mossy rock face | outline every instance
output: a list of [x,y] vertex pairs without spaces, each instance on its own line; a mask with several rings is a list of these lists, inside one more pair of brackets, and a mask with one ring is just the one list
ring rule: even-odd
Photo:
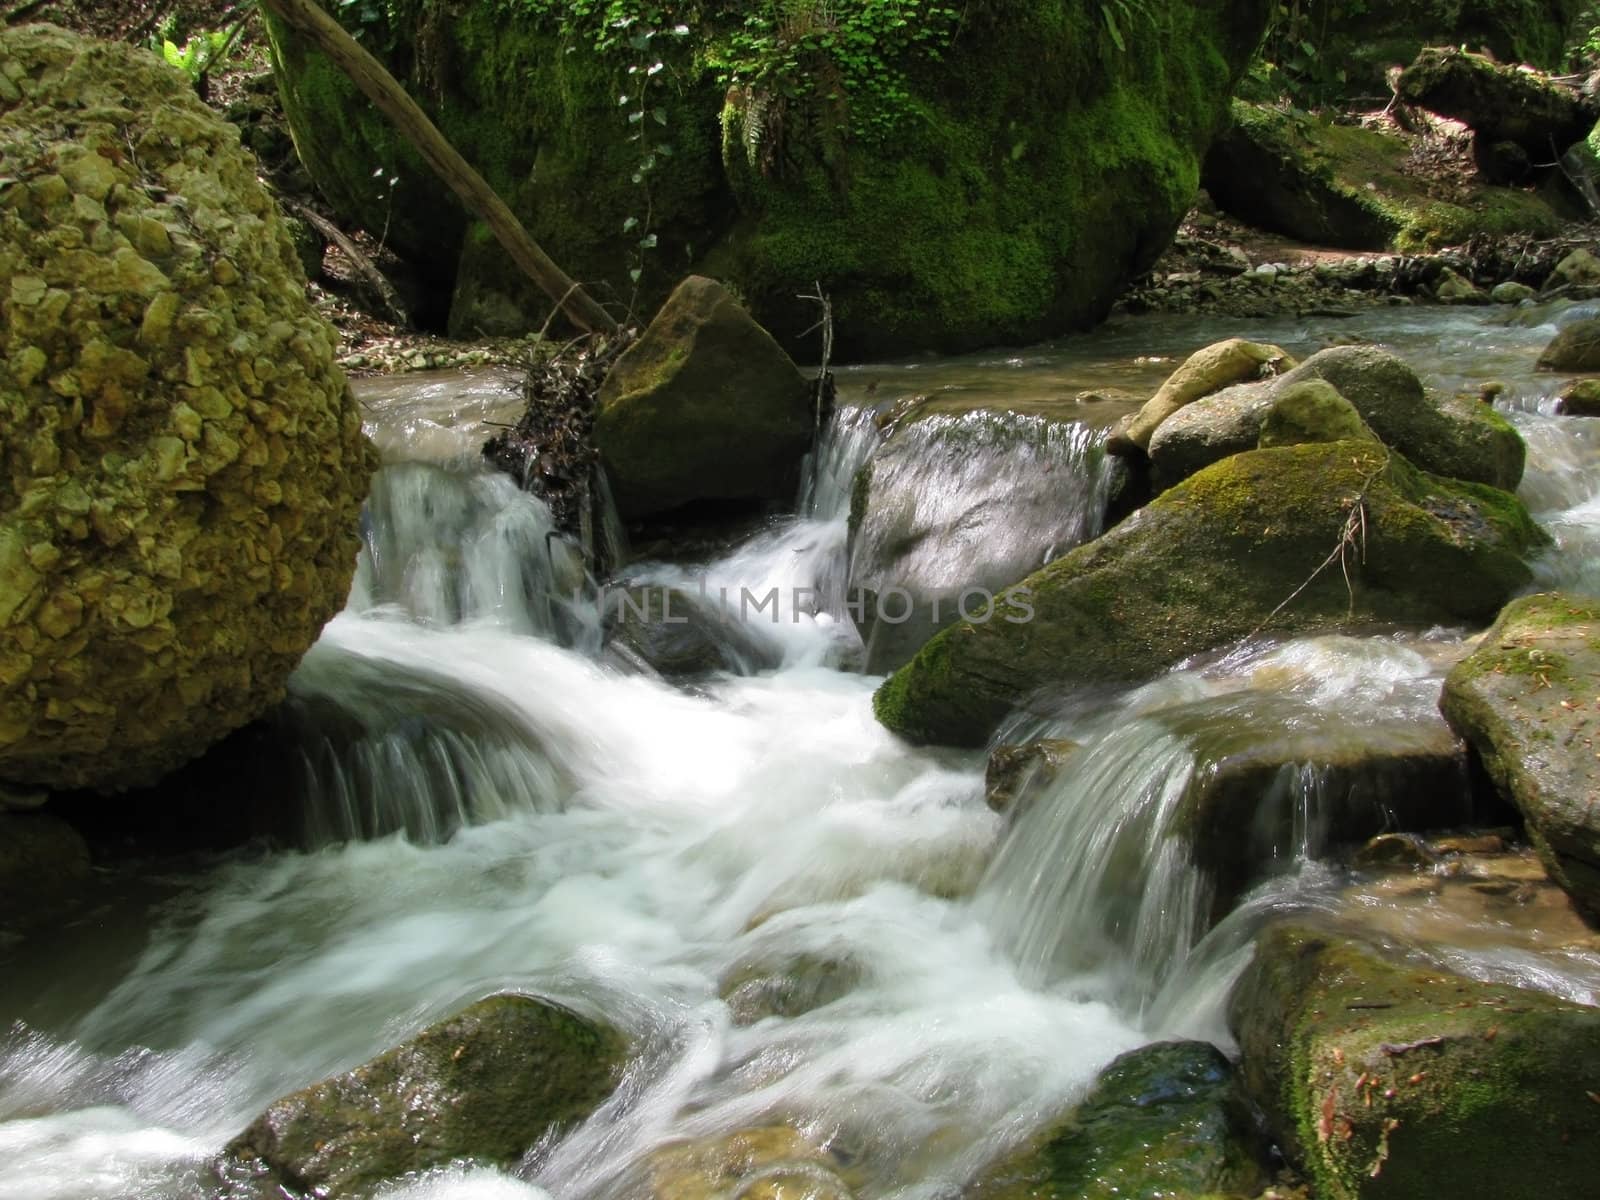
[[1335,442],[1345,440],[1378,440],[1362,419],[1354,406],[1331,385],[1321,379],[1305,379],[1281,388],[1264,418],[1258,444],[1260,448],[1320,442]]
[[1207,157],[1202,183],[1223,210],[1251,224],[1307,242],[1356,249],[1395,249],[1415,253],[1463,243],[1476,234],[1556,236],[1565,219],[1541,196],[1513,189],[1470,184],[1460,199],[1440,200],[1429,193],[1430,180],[1404,170],[1410,144],[1399,137],[1355,126],[1325,124],[1310,115],[1239,101],[1233,107],[1234,124]]
[[1240,1045],[1240,1078],[1287,1158],[1307,1175],[1319,1200],[1371,1200],[1442,1196],[1493,1196],[1516,1200],[1585,1195],[1593,1188],[1593,1165],[1600,1156],[1600,1115],[1593,1097],[1600,1068],[1600,1010],[1567,1004],[1540,993],[1483,983],[1391,960],[1339,930],[1281,923],[1265,931],[1230,1003],[1229,1023]]
[[368,1196],[386,1180],[463,1159],[498,1165],[510,1164],[549,1133],[585,1119],[616,1087],[629,1048],[623,1036],[554,1004],[522,996],[502,995],[483,1000],[352,1071],[314,1085],[275,1102],[226,1148],[229,1159],[257,1166],[266,1180],[297,1193],[311,1192],[331,1200]]
[[[997,613],[985,623],[964,622],[940,633],[876,692],[873,707],[882,724],[913,741],[980,746],[1008,711],[1041,689],[1144,681],[1192,654],[1232,643],[1254,632],[1299,633],[1357,627],[1373,621],[1418,626],[1487,622],[1531,576],[1522,556],[1548,541],[1513,494],[1423,474],[1394,452],[1369,442],[1344,442],[1250,451],[1210,466],[1173,488],[1102,537],[1020,581],[1030,597],[1031,619]],[[1364,516],[1365,554],[1347,554],[1343,567],[1317,571],[1344,538],[1359,499]]]
[[1560,415],[1576,417],[1600,417],[1600,379],[1586,379],[1575,381],[1564,388],[1559,395],[1557,411]]
[[1508,605],[1479,648],[1450,672],[1440,705],[1448,720],[1477,751],[1499,791],[1521,810],[1529,835],[1548,871],[1592,920],[1600,921],[1600,718],[1595,702],[1600,672],[1600,605],[1590,599],[1551,593],[1522,598]]
[[953,414],[931,408],[900,424],[858,476],[851,495],[848,590],[860,602],[852,614],[866,649],[865,673],[882,674],[901,667],[934,633],[984,609],[988,599],[1055,556],[1100,533],[1111,486],[1111,466],[1097,437],[1078,421],[987,408]]
[[1600,318],[1587,318],[1563,326],[1540,354],[1537,364],[1540,369],[1554,371],[1589,372],[1600,371]]
[[1351,403],[1375,435],[1420,467],[1432,473],[1511,491],[1520,483],[1525,465],[1526,446],[1514,427],[1491,406],[1475,399],[1429,393],[1411,368],[1395,356],[1375,346],[1340,346],[1321,351],[1282,378],[1279,387],[1290,388],[1305,380],[1323,380]]
[[[889,49],[885,71],[900,78],[888,129],[864,133],[858,120],[872,99],[824,86],[784,89],[718,84],[715,60],[745,33],[751,5],[666,6],[663,25],[682,19],[694,32],[656,51],[668,65],[649,85],[649,106],[662,108],[666,123],[649,131],[674,149],[651,173],[648,209],[633,176],[642,157],[617,97],[635,90],[626,70],[637,54],[597,54],[589,33],[562,34],[562,7],[465,2],[395,4],[396,17],[365,30],[366,40],[565,270],[621,309],[649,312],[685,270],[710,274],[734,283],[758,319],[792,349],[817,319],[816,307],[795,299],[820,283],[833,302],[837,354],[861,357],[1029,340],[1103,318],[1124,285],[1155,262],[1193,198],[1200,162],[1271,12],[1266,0],[1142,3],[1118,47],[1098,6],[1059,0],[1025,6],[982,0],[964,6],[958,33],[932,55]],[[450,197],[327,60],[269,20],[286,114],[308,171],[344,217],[388,234],[395,247],[448,282],[462,252],[464,222]],[[623,225],[648,213],[659,244],[646,252],[639,295],[628,277],[640,231]],[[806,83],[832,80],[838,69],[824,59]],[[536,329],[549,303],[520,303]],[[361,8],[341,5],[335,15],[353,24]]]
[[971,1200],[1119,1200],[1123,1198],[1191,1200],[1255,1195],[1264,1181],[1250,1129],[1250,1119],[1229,1062],[1213,1045],[1197,1042],[1163,1042],[1120,1055],[1101,1074],[1080,1105],[1021,1152],[985,1172],[963,1195]]
[[295,249],[234,130],[196,99],[186,79],[140,48],[91,42],[45,25],[0,31],[0,156],[8,165],[0,188],[1,410],[7,414],[0,450],[0,780],[110,791],[150,783],[280,701],[288,675],[347,595],[355,563],[359,511],[375,463],[345,380],[335,364],[336,335],[310,306]]
[[717,281],[693,276],[680,285],[638,341],[620,356],[601,387],[593,436],[622,516],[629,519],[667,512],[696,501],[761,502],[791,500],[798,487],[801,462],[811,442],[816,420],[812,390],[787,354]]

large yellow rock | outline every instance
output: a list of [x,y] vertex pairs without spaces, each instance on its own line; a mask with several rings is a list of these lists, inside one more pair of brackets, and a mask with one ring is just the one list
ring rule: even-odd
[[300,656],[345,598],[354,564],[358,515],[373,465],[355,404],[334,361],[335,335],[310,307],[292,245],[235,132],[196,99],[184,78],[144,50],[86,40],[47,25],[0,30],[0,74],[10,85],[0,102],[0,467],[0,782],[113,790],[150,782],[275,703]]
[[1174,372],[1117,437],[1121,448],[1135,447],[1140,451],[1147,450],[1152,436],[1160,425],[1184,406],[1233,384],[1269,377],[1295,367],[1295,362],[1285,351],[1273,345],[1254,343],[1241,338],[1233,338],[1206,347],[1194,353]]

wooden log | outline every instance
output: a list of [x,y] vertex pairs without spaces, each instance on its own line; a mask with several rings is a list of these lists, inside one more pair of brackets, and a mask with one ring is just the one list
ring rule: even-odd
[[583,288],[567,276],[529,236],[507,205],[456,150],[386,69],[312,0],[260,0],[264,7],[313,41],[390,120],[466,207],[490,228],[515,263],[578,327],[591,332],[615,333],[618,324]]

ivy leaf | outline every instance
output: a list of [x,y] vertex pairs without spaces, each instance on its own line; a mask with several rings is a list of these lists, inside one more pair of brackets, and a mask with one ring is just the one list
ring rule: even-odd
[[629,275],[631,280],[634,284],[638,283],[642,275],[642,268],[638,267],[630,268]]
[[658,107],[653,110],[653,116],[657,124],[664,127],[668,124],[667,111],[663,108]]
[[623,234],[629,233],[639,225],[639,218],[636,216],[628,216],[623,224],[622,229]]
[[652,249],[656,247],[658,239],[656,234],[652,232],[641,238],[638,244],[642,249]]

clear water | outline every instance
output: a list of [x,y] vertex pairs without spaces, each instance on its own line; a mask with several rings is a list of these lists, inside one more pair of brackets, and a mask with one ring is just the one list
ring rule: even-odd
[[[292,683],[304,770],[281,804],[300,815],[303,849],[242,853],[172,877],[107,881],[109,900],[91,917],[17,954],[0,995],[0,1061],[0,1200],[188,1197],[208,1158],[273,1097],[359,1062],[466,1002],[508,987],[550,996],[624,1026],[640,1047],[628,1087],[551,1152],[518,1173],[459,1171],[396,1186],[406,1200],[613,1197],[629,1169],[663,1141],[780,1121],[847,1153],[862,1197],[937,1198],[1065,1106],[1115,1054],[1170,1031],[1224,1038],[1217,1013],[1257,916],[1290,905],[1334,903],[1344,882],[1316,864],[1314,778],[1289,796],[1307,815],[1278,877],[1208,934],[1202,886],[1162,828],[1171,785],[1198,761],[1178,711],[1216,711],[1259,722],[1350,719],[1359,735],[1397,736],[1425,721],[1456,639],[1319,639],[1251,650],[1107,699],[1072,728],[1087,744],[1064,802],[1036,807],[1011,830],[983,804],[980,755],[908,748],[871,719],[873,679],[848,672],[853,632],[840,612],[849,476],[878,443],[866,406],[892,404],[901,390],[1051,406],[1107,384],[1149,390],[1185,351],[1241,331],[1304,354],[1328,340],[1367,335],[1387,343],[1446,388],[1499,379],[1534,459],[1523,491],[1562,543],[1540,570],[1583,587],[1595,584],[1596,447],[1585,423],[1540,415],[1557,382],[1531,370],[1550,325],[1495,324],[1492,314],[1396,310],[1336,323],[1134,322],[1024,353],[846,371],[843,408],[797,516],[764,531],[703,572],[714,584],[813,587],[819,596],[761,623],[783,665],[685,690],[602,666],[587,584],[538,505],[481,472],[471,446],[508,402],[503,379],[368,395],[368,425],[388,461],[367,514],[366,549],[348,610],[333,622]],[[807,956],[847,959],[863,968],[859,985],[806,1015],[735,1026],[719,985],[734,970]],[[657,564],[653,579],[688,583],[683,569]]]

